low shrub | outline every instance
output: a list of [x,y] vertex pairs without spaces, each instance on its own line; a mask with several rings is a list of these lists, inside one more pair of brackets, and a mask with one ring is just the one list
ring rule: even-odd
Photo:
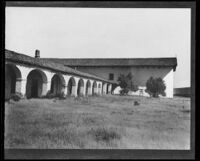
[[50,99],[55,97],[55,94],[54,94],[49,91],[48,91],[46,95],[39,97],[42,98],[46,98]]
[[66,97],[64,93],[64,92],[60,93],[55,96],[58,97],[60,100],[65,99],[66,99]]
[[120,139],[121,137],[121,135],[115,130],[117,129],[111,128],[107,128],[101,127],[103,128],[92,129],[89,131],[89,135],[90,133],[94,138],[96,141],[101,141],[108,142],[115,139]]
[[100,95],[96,93],[95,93],[91,96],[98,97]]
[[81,93],[77,96],[79,97],[83,97],[85,96]]
[[11,94],[10,100],[11,99],[15,101],[20,101],[20,99],[24,96],[20,93],[14,93],[16,94]]
[[83,99],[83,97],[77,96],[78,97],[74,97],[74,101],[76,102],[84,100]]
[[141,104],[137,101],[134,101],[134,105],[136,106]]
[[125,88],[120,90],[120,95],[127,95],[129,91],[129,89]]

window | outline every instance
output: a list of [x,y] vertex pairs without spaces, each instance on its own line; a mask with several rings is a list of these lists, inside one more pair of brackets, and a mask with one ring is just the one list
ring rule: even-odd
[[114,80],[114,75],[115,74],[111,73],[109,75],[109,80]]

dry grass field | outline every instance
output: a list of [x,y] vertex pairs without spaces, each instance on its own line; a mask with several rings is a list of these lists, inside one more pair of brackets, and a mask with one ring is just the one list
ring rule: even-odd
[[[110,95],[112,96],[91,97],[78,99],[68,98],[66,100],[50,99],[39,99],[21,100],[18,102],[11,101],[5,103],[5,148],[42,148],[71,149],[190,149],[190,98],[184,98],[176,97],[172,99],[158,98],[149,98],[133,96],[118,96]],[[134,105],[134,101],[138,101],[140,105]]]

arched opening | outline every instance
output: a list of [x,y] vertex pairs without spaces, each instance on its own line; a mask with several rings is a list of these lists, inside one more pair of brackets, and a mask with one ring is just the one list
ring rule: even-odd
[[94,81],[92,89],[92,94],[97,94],[97,83],[98,82]]
[[26,94],[27,98],[36,98],[41,97],[43,93],[45,90],[45,89],[47,82],[47,78],[44,72],[40,71],[42,70],[34,69],[36,70],[33,70],[29,73],[27,77]]
[[70,96],[75,94],[75,87],[76,85],[75,80],[72,76],[69,80],[68,84],[68,88],[67,91],[68,89],[67,94]]
[[78,83],[77,95],[80,96],[78,95],[83,95],[84,93],[84,83],[83,79],[80,79]]
[[52,77],[51,82],[51,94],[52,92],[55,96],[56,95],[60,94],[65,91],[62,90],[64,90],[65,82],[63,77],[61,76],[63,75],[56,74]]
[[108,95],[109,91],[109,84],[107,84],[106,94],[107,93]]
[[13,94],[19,92],[20,92],[21,88],[21,73],[20,71],[15,65],[11,64],[6,64],[5,67],[5,99],[9,99],[12,93]]
[[90,93],[91,86],[91,82],[88,80],[86,84],[86,95],[89,95]]

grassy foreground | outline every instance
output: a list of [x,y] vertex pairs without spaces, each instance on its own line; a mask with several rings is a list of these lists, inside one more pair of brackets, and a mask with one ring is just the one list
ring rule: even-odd
[[[5,102],[5,148],[44,148],[91,149],[144,149],[190,149],[190,98],[178,98],[168,99],[162,98],[158,99],[133,96],[111,96],[92,97],[79,99],[69,98],[65,100],[51,99],[38,99],[22,100],[18,102]],[[135,106],[133,101],[138,101],[140,105]]]

